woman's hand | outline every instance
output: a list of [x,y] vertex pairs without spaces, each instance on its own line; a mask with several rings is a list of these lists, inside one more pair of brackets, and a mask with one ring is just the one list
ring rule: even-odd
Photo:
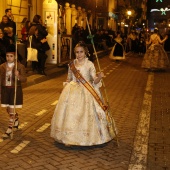
[[41,43],[43,43],[47,42],[47,39],[45,38],[41,40]]
[[101,79],[104,77],[104,73],[103,72],[99,72],[101,73],[98,73],[98,78]]
[[95,84],[99,83],[102,78],[104,77],[104,73],[103,72],[99,72],[97,75],[97,77],[94,81]]

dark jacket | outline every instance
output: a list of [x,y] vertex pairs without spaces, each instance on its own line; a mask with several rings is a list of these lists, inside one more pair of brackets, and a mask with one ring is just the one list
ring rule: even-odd
[[1,65],[4,61],[5,63],[6,57],[6,51],[8,47],[10,44],[9,40],[7,38],[3,37],[4,38],[0,38],[0,63]]
[[46,29],[47,28],[42,25],[43,24],[37,23],[33,23],[35,22],[31,23],[31,26],[29,27],[36,26],[38,30],[38,34],[39,40],[44,39],[42,38],[47,38],[45,37],[49,34],[48,33]]
[[[43,24],[37,23],[32,23],[31,26],[36,26],[38,29],[38,39],[41,40],[45,38],[47,38],[45,37],[49,34],[48,33],[46,29],[47,28],[42,25]],[[50,47],[48,43],[49,42],[46,42],[42,44],[42,48],[44,52],[50,49]]]
[[11,26],[9,22],[7,23],[5,23],[1,22],[0,24],[0,28],[4,33],[4,28],[8,27],[12,27]]
[[13,30],[14,35],[16,35],[16,24],[13,20],[8,17],[8,22],[11,28],[12,26]]

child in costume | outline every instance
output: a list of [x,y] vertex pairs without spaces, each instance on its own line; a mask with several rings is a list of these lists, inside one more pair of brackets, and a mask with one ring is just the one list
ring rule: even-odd
[[100,80],[101,80],[104,75],[102,72],[96,75],[96,70],[94,64],[87,59],[88,51],[87,46],[83,43],[78,43],[74,50],[76,58],[74,61],[69,64],[69,69],[68,74],[67,81],[61,94],[54,113],[51,123],[51,136],[57,141],[66,145],[90,146],[102,144],[111,141],[113,137],[108,130],[108,123],[107,118],[105,112],[105,107],[103,103],[99,88],[100,88],[102,84]]
[[[7,50],[6,55],[6,62],[0,65],[0,72],[1,92],[1,107],[5,107],[7,108],[7,112],[9,116],[9,123],[8,127],[6,131],[3,135],[2,137],[4,138],[8,138],[11,136],[12,132],[12,126],[14,129],[18,129],[19,123],[18,113],[13,113],[15,112],[15,108],[22,108],[23,100],[23,94],[22,89],[21,82],[26,82],[27,78],[26,79],[26,74],[24,65],[17,63],[17,70],[16,67],[15,50],[15,46],[11,45]],[[15,84],[16,86],[16,101],[14,104],[15,88]],[[17,83],[15,83],[15,75],[17,79]]]

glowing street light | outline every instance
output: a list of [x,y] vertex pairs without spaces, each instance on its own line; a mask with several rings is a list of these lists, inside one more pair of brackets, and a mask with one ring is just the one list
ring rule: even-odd
[[131,26],[131,22],[130,17],[132,14],[132,10],[128,10],[127,12],[127,16],[129,17],[127,17],[129,21],[128,28],[128,34],[130,32]]
[[128,16],[131,16],[132,15],[132,11],[128,10],[127,13]]
[[128,18],[132,15],[132,11],[128,10],[127,12]]

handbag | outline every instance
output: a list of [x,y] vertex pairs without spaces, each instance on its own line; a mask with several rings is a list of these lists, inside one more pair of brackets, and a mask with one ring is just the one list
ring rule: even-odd
[[31,47],[32,40],[32,36],[30,36],[29,39],[30,47],[27,48],[27,61],[37,61],[38,63],[37,53],[38,53],[37,49]]

